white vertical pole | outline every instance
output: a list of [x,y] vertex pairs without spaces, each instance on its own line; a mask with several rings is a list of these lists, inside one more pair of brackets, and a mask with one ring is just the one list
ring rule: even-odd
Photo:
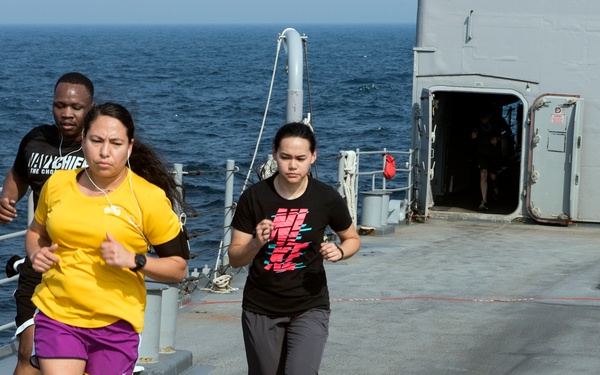
[[[228,249],[231,242],[231,238],[232,234],[231,229],[231,223],[233,215],[233,196],[234,182],[235,164],[234,160],[230,160],[228,159],[226,163],[226,171],[225,198],[224,228],[223,239],[223,248]],[[229,265],[228,257],[224,257],[223,262],[224,265]]]

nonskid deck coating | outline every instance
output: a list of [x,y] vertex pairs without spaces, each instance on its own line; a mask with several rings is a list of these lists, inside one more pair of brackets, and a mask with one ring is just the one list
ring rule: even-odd
[[[436,220],[424,223],[398,226],[394,234],[381,237],[364,235],[361,251],[351,259],[326,266],[332,303],[330,333],[320,374],[591,374],[600,368],[600,352],[598,348],[600,312],[600,291],[595,288],[600,279],[599,227],[594,225],[562,227],[515,223],[498,223]],[[247,373],[240,322],[242,290],[228,294],[197,293],[194,300],[178,314],[176,348],[192,351],[196,374],[222,375]],[[243,269],[235,278],[235,286],[243,287],[245,275]]]
[[[351,259],[326,266],[332,303],[330,333],[320,373],[377,375],[402,374],[551,374],[593,374],[600,368],[600,350],[597,344],[600,334],[600,252],[598,248],[600,227],[596,225],[557,227],[532,224],[431,220],[423,224],[399,225],[393,234],[382,236],[364,236],[361,251]],[[179,311],[177,323],[176,353],[159,356],[161,363],[146,366],[145,375],[238,375],[247,373],[240,321],[242,290],[228,294],[197,292],[193,294],[193,300]],[[13,370],[15,357],[1,360],[0,369]],[[243,287],[245,269],[234,277],[234,286]]]

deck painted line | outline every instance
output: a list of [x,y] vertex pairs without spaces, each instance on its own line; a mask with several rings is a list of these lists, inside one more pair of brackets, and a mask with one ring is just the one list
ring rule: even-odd
[[[329,300],[332,302],[368,302],[391,301],[422,300],[440,301],[463,302],[494,303],[508,303],[515,302],[538,301],[600,301],[600,297],[596,298],[588,297],[529,297],[500,299],[478,299],[451,297],[419,296],[408,296],[406,297],[366,298],[336,298]],[[231,301],[218,301],[192,302],[184,304],[184,306],[219,305],[222,304],[241,304],[242,300],[233,300]]]

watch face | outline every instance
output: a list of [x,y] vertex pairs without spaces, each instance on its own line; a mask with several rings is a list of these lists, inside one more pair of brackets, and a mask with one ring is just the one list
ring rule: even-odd
[[146,262],[146,256],[143,254],[136,254],[135,259],[136,266],[137,268],[141,268],[145,266]]

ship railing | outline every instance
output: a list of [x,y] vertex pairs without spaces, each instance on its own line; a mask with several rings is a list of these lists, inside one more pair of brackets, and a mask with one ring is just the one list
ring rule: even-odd
[[[196,232],[190,232],[190,238],[201,237],[209,232],[222,231],[222,238],[218,249],[210,249],[211,252],[218,252],[217,261],[214,268],[200,272],[195,269],[179,284],[179,288],[180,294],[188,294],[196,288],[203,278],[206,279],[206,287],[209,287],[213,281],[227,270],[228,264],[227,257],[224,253],[228,249],[231,239],[231,222],[235,205],[233,201],[233,190],[234,174],[239,171],[233,160],[227,160],[225,169],[200,171],[184,171],[181,164],[174,164],[173,172],[177,183],[183,187],[183,182],[184,176],[198,176],[210,173],[225,173],[225,204],[223,208],[214,209],[224,211],[223,218],[223,226],[208,231]],[[0,242],[25,236],[26,229],[0,235]],[[0,287],[8,286],[15,283],[19,277],[18,274],[12,277],[6,277],[0,280]],[[32,194],[29,194],[28,203],[28,218],[27,223],[30,223],[34,215]],[[0,325],[0,331],[3,331],[16,328],[14,321]],[[184,221],[188,219],[184,215],[181,215]],[[200,255],[192,253],[192,257]],[[176,207],[176,210],[181,209]]]
[[[211,288],[214,281],[225,274],[229,269],[227,252],[231,241],[231,223],[236,204],[234,200],[234,178],[239,169],[233,160],[227,160],[224,169],[195,171],[184,171],[182,164],[174,164],[173,172],[177,183],[183,187],[183,180],[211,173],[221,173],[225,175],[224,204],[220,207],[190,215],[190,217],[195,217],[215,211],[223,211],[223,226],[197,232],[190,231],[190,238],[201,237],[216,231],[220,232],[220,243],[217,249],[204,249],[196,253],[192,252],[192,257],[197,257],[208,252],[216,253],[216,261],[214,267],[205,268],[201,270],[193,269],[179,285],[180,296],[190,293],[199,287]],[[411,193],[410,188],[411,184],[409,180],[406,186],[397,187],[395,176],[391,183],[383,178],[383,170],[378,168],[371,170],[360,170],[360,165],[365,165],[369,157],[374,155],[379,157],[391,154],[400,160],[400,155],[408,157],[407,168],[397,168],[397,172],[406,172],[409,179],[411,174],[409,167],[412,163],[412,152],[393,151],[385,149],[381,151],[355,151],[361,163],[357,162],[355,189],[355,201],[358,194],[358,188],[359,184],[358,177],[371,176],[371,188],[375,189],[378,184],[387,191],[403,191],[409,198]],[[20,230],[0,236],[1,241],[25,236],[26,230]],[[33,219],[33,199],[30,193],[28,208],[28,223]],[[0,280],[0,286],[13,283],[18,279],[18,275]],[[0,326],[0,331],[15,328],[14,322]],[[188,219],[185,215],[181,215],[184,221]],[[181,297],[179,303],[183,303]]]
[[[354,221],[357,226],[359,208],[362,208],[358,196],[375,192],[400,198],[402,202],[400,206],[402,216],[410,212],[413,201],[413,188],[414,184],[413,177],[414,150],[403,151],[384,148],[382,150],[370,151],[365,151],[358,149],[351,151],[340,151],[338,156],[339,160],[338,171],[338,191],[345,198]],[[394,176],[389,179],[384,176],[388,154],[394,158]],[[370,181],[365,181],[363,177],[368,177]]]
[[[0,286],[12,283],[18,280],[19,275],[18,274],[16,275],[11,277],[7,277],[2,279],[0,279]],[[10,322],[2,325],[0,325],[0,332],[11,329],[15,329],[16,325],[14,321]]]
[[175,181],[182,186],[183,176],[198,176],[210,173],[225,173],[224,194],[224,206],[200,213],[192,214],[191,217],[218,211],[223,211],[223,226],[214,228],[200,232],[190,231],[190,239],[218,231],[222,232],[219,247],[216,249],[205,249],[200,252],[191,254],[192,257],[196,257],[204,253],[213,252],[217,253],[215,266],[211,269],[204,269],[200,273],[196,267],[191,273],[189,277],[184,280],[184,289],[190,292],[194,290],[198,287],[198,279],[203,277],[207,278],[207,288],[211,288],[211,284],[226,272],[229,267],[227,252],[231,241],[231,223],[235,207],[234,196],[234,182],[235,174],[239,172],[239,167],[236,166],[234,160],[227,160],[224,169],[214,170],[206,170],[184,171],[181,164],[175,164]]
[[[228,284],[221,283],[224,277],[231,277],[226,274],[229,265],[227,259],[223,254],[224,249],[228,249],[231,239],[231,223],[234,208],[233,197],[233,189],[234,175],[238,170],[233,160],[227,160],[225,169],[216,171],[184,171],[182,164],[174,164],[174,177],[177,184],[181,186],[180,193],[183,194],[183,176],[197,176],[207,173],[225,173],[225,199],[223,232],[214,269],[210,270],[207,266],[200,273],[196,267],[190,274],[188,268],[188,275],[179,284],[171,285],[151,282],[147,284],[148,294],[145,317],[144,332],[145,338],[152,338],[142,341],[139,350],[139,357],[156,361],[160,353],[170,353],[175,345],[176,309],[190,299],[190,295],[199,287],[201,282],[206,282],[205,289],[214,290],[227,288]],[[175,211],[179,213],[182,224],[186,224],[187,216],[182,207],[174,207]],[[189,237],[195,237],[200,234],[191,232]]]
[[[26,229],[22,230],[19,230],[0,235],[0,242],[1,242],[21,237],[24,237],[27,230]],[[33,210],[33,195],[29,189],[27,201],[28,202],[27,217],[27,223],[30,223],[33,218],[34,211]],[[7,277],[0,279],[0,286],[12,284],[18,280],[19,276],[18,274],[11,277]],[[15,322],[14,321],[1,325],[0,326],[0,332],[3,331],[16,328]],[[0,187],[0,194],[2,191],[2,187]]]

